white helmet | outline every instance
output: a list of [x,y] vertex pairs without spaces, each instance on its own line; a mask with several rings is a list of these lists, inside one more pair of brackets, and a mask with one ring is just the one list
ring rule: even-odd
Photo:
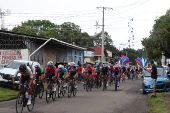
[[31,67],[32,66],[32,62],[28,62],[27,65],[27,66]]
[[50,60],[47,64],[47,66],[53,66],[53,62],[51,61]]
[[37,66],[39,69],[40,65],[38,62],[35,62],[34,65],[35,69]]
[[64,68],[64,66],[60,64],[61,65],[58,65],[59,70],[60,68]]

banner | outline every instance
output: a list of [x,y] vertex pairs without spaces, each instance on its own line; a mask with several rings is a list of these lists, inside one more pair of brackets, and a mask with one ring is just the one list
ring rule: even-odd
[[84,51],[84,57],[94,57],[94,52],[88,51]]
[[8,64],[13,60],[17,59],[21,59],[28,60],[28,49],[10,49],[8,50],[0,50],[0,67],[3,68],[3,66]]

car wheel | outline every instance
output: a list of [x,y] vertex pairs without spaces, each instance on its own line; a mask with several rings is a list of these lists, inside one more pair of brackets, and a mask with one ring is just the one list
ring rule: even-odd
[[143,91],[143,94],[146,94],[146,91]]

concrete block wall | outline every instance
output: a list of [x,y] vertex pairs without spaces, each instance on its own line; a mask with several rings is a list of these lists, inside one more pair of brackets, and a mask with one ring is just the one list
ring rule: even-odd
[[48,61],[53,61],[54,65],[56,64],[56,52],[57,50],[55,46],[53,46],[45,45],[44,48],[45,51],[44,52],[45,59],[44,62],[46,68]]

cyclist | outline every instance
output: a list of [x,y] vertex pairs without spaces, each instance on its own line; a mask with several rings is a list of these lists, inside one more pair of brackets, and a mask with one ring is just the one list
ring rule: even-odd
[[[19,68],[16,72],[13,77],[13,82],[14,88],[16,88],[15,85],[15,78],[19,72],[21,74],[20,77],[20,84],[24,84],[26,81],[27,85],[29,85],[28,92],[28,101],[27,105],[31,105],[31,95],[32,93],[31,88],[34,88],[32,87],[33,81],[33,76],[30,68],[25,65],[26,64],[21,64],[19,67]],[[21,92],[21,88],[19,85],[19,89]]]
[[110,81],[112,81],[112,79],[114,72],[115,68],[114,70],[113,65],[110,65],[109,72],[110,70]]
[[44,68],[40,67],[40,64],[36,62],[34,65],[35,69],[35,75],[33,75],[33,78],[37,79],[41,79],[39,80],[43,81],[43,69]]
[[69,71],[69,75],[67,75],[71,78],[74,78],[75,80],[75,86],[76,84],[75,88],[77,88],[77,80],[78,72],[76,68],[76,66],[77,65],[73,64],[72,63],[71,68]]
[[100,86],[98,87],[101,87],[101,76],[100,75],[101,69],[100,65],[97,65],[94,72],[93,73],[95,74],[92,74],[97,76],[95,77],[98,77],[100,81]]
[[[36,62],[34,65],[35,69],[35,75],[34,73],[33,78],[37,79],[35,80],[40,79],[42,84],[43,79],[43,68],[41,68],[39,63]],[[37,84],[39,81],[36,81]]]
[[[114,75],[113,79],[115,80],[115,76],[117,75],[117,87],[119,87],[120,77],[121,79],[120,73],[121,73],[119,68],[116,66],[115,69]],[[115,81],[115,83],[116,83],[116,82]]]
[[64,84],[64,87],[66,87],[66,79],[68,74],[66,68],[64,68],[64,66],[60,64],[58,65],[58,69],[56,69],[58,75],[57,78],[61,78],[59,79],[63,80]]
[[[101,70],[101,74],[103,79],[105,75],[106,77],[106,81],[107,81],[106,85],[108,88],[108,80],[109,70],[107,65],[105,64],[104,64]],[[103,86],[103,83],[102,84]]]
[[[53,91],[56,91],[56,87],[55,78],[57,77],[57,73],[56,68],[57,67],[53,66],[53,62],[51,61],[50,60],[47,64],[47,66],[45,70],[45,76],[44,74],[45,78],[48,78],[53,80]],[[49,80],[47,80],[47,83],[49,83]]]
[[123,68],[122,73],[122,79],[125,79],[126,67],[124,65],[123,67],[122,70]]
[[[35,76],[35,67],[34,67],[32,62],[28,62],[27,65],[28,66],[29,66],[34,76]],[[37,63],[36,61],[35,63]]]
[[[87,84],[87,80],[90,75],[92,75],[93,71],[93,69],[90,64],[88,64],[86,70],[85,68],[86,78],[86,82]],[[94,81],[94,77],[91,77],[91,81],[93,82]],[[93,85],[92,86],[93,88]]]
[[131,69],[130,67],[127,67],[127,73],[128,81],[130,79],[130,75]]

